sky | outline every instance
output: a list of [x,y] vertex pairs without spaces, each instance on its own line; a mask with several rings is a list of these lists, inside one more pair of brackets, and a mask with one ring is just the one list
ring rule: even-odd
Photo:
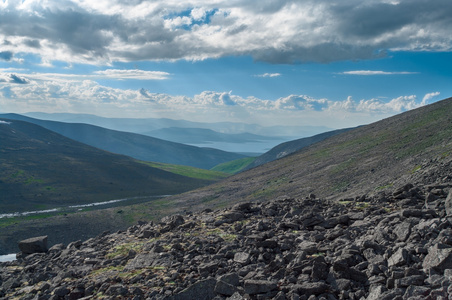
[[318,126],[341,128],[369,123],[452,96],[452,0],[281,0],[277,1],[221,0],[152,0],[0,0],[0,112],[55,112],[86,113],[109,117],[160,118],[182,119],[201,122],[243,122],[263,125]]

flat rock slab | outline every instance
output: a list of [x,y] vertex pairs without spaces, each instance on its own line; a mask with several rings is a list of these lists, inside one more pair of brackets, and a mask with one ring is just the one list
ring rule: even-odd
[[47,242],[48,236],[42,236],[38,237],[35,237],[20,241],[18,244],[18,246],[21,252],[27,255],[30,254],[47,252],[48,250]]

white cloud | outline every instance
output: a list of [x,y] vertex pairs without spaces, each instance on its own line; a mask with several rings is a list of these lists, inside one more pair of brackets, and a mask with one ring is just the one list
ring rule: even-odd
[[409,72],[405,71],[395,72],[382,71],[376,70],[357,70],[353,71],[348,71],[340,73],[340,74],[349,75],[360,75],[364,76],[379,75],[403,75],[420,74],[417,72]]
[[355,0],[333,1],[328,0],[308,1],[260,1],[259,5],[245,0],[230,1],[172,0],[138,1],[108,0],[91,1],[81,0],[43,1],[3,1],[0,13],[0,40],[9,41],[2,46],[3,60],[13,60],[16,53],[31,53],[41,56],[45,63],[57,60],[76,63],[109,64],[113,61],[199,59],[238,55],[251,55],[254,59],[276,63],[287,63],[313,61],[324,62],[373,58],[383,55],[385,50],[432,51],[452,51],[452,37],[448,32],[452,25],[452,3],[448,0],[405,0],[394,1],[382,0],[367,1]]
[[32,111],[59,112],[90,113],[112,117],[166,117],[174,119],[184,119],[196,121],[211,122],[231,121],[257,123],[268,126],[273,125],[316,125],[337,128],[366,124],[376,120],[424,105],[439,94],[437,92],[426,94],[420,102],[415,95],[397,97],[388,101],[383,101],[379,99],[364,99],[356,101],[349,97],[343,100],[318,99],[305,95],[290,95],[273,101],[254,97],[243,98],[230,92],[205,91],[192,97],[164,94],[158,94],[144,89],[138,90],[125,90],[103,86],[94,81],[82,77],[68,76],[62,79],[54,74],[46,74],[46,77],[36,74],[28,76],[28,84],[14,84],[10,78],[6,81],[0,81],[0,105],[2,111],[22,113]]
[[422,104],[426,105],[429,104],[430,101],[434,98],[440,95],[440,92],[432,92],[427,94],[423,97]]
[[255,77],[270,78],[276,77],[280,77],[282,75],[279,73],[265,73],[263,74],[255,75]]
[[169,73],[160,71],[155,71],[133,70],[126,70],[108,69],[106,70],[93,72],[96,74],[106,78],[123,80],[127,79],[146,80],[161,80],[168,79],[170,75]]

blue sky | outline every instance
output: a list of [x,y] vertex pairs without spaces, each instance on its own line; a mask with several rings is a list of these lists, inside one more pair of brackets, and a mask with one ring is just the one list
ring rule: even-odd
[[0,0],[0,111],[21,113],[33,111],[87,113],[110,117],[163,117],[205,122],[233,121],[265,125],[320,126],[339,128],[364,124],[452,96],[452,2],[448,0],[401,0],[281,1],[261,0],[258,5],[246,0],[186,1],[64,0],[60,1],[18,0]]

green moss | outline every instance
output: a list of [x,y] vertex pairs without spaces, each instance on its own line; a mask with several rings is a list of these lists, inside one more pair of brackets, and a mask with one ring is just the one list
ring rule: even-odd
[[116,246],[111,250],[111,252],[106,255],[106,258],[111,259],[122,256],[127,256],[130,250],[133,250],[137,252],[141,252],[142,248],[143,248],[144,242],[134,242],[132,243],[127,243]]
[[229,176],[229,174],[222,172],[211,170],[207,170],[188,166],[169,164],[160,163],[152,162],[139,161],[140,163],[169,172],[187,177],[198,179],[213,181],[217,181],[225,178]]

